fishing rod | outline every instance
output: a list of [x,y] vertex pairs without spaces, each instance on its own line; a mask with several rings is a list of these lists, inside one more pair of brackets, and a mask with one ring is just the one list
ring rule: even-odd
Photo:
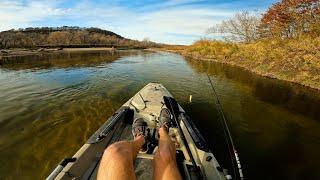
[[170,97],[164,96],[164,101],[167,107],[170,110],[176,125],[177,125],[179,133],[183,142],[184,143],[189,156],[192,163],[193,167],[196,172],[198,178],[201,179],[202,179],[202,176],[201,171],[197,165],[195,160],[193,156],[188,143],[186,139],[184,134],[177,117],[176,116],[177,109],[179,112],[179,108],[175,99]]
[[[217,108],[221,117],[222,124],[224,125],[224,133],[229,151],[229,154],[232,159],[232,152],[235,158],[234,160],[236,161],[239,175],[240,179],[243,180],[244,178],[241,165],[239,156],[234,144],[231,134],[231,133],[227,124],[225,116],[219,99],[215,89],[211,80],[211,79],[207,72],[206,74],[207,76],[210,84],[211,86],[213,96],[216,98],[216,102]],[[233,170],[234,172],[236,178],[237,176],[236,170],[233,159],[232,161]],[[230,140],[230,144],[229,142]],[[232,147],[232,150],[231,149]]]

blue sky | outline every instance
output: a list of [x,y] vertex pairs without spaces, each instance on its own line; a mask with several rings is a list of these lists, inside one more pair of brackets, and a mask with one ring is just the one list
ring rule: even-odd
[[[70,26],[91,27],[97,27],[109,30],[128,38],[141,40],[147,37],[156,42],[175,44],[190,44],[199,38],[206,37],[206,29],[220,22],[233,16],[234,13],[245,10],[258,14],[263,12],[273,3],[278,0],[90,0],[0,0],[0,31],[15,28],[23,28],[33,26],[61,26],[66,25]],[[219,38],[218,34],[215,38]]]

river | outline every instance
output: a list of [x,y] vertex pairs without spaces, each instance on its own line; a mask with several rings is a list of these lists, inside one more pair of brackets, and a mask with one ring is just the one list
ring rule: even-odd
[[[221,128],[208,80],[207,73],[211,78],[218,94],[233,136],[240,155],[246,179],[320,179],[318,171],[320,167],[320,92],[293,84],[255,75],[235,67],[216,63],[185,59],[177,54],[139,51],[123,51],[119,52],[74,52],[14,58],[0,64],[0,179],[44,179],[61,159],[72,156],[101,124],[117,109],[148,82],[160,82],[170,91],[191,117],[208,142],[220,162],[224,163],[225,146]],[[193,95],[193,101],[189,102],[189,95]]]

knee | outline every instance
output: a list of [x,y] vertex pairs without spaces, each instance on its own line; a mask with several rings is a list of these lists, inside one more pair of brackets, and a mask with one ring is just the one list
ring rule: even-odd
[[129,155],[130,153],[130,144],[127,143],[129,142],[117,142],[113,144],[112,144],[107,148],[106,148],[104,152],[104,156],[106,156],[110,158],[123,158]]

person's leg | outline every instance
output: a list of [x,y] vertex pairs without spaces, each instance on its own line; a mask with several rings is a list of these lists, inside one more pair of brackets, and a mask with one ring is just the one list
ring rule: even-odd
[[121,179],[119,180],[126,179],[124,180],[136,179],[134,171],[134,167],[133,164],[136,157],[139,151],[144,143],[144,136],[141,135],[136,137],[133,141],[121,141],[113,144],[108,147],[104,152],[99,168],[97,178],[99,180],[116,180]]
[[177,166],[176,159],[176,152],[174,143],[171,140],[169,135],[168,134],[168,130],[166,126],[162,126],[159,130],[159,136],[160,134],[159,143],[159,147],[156,153],[155,152],[154,163],[154,179],[157,180],[180,180],[182,179]]

